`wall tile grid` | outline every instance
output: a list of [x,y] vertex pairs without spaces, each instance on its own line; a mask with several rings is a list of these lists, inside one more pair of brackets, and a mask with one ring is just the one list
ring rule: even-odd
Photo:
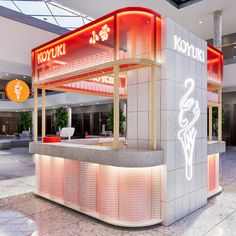
[[[204,50],[206,55],[207,43],[183,28],[178,24],[170,20],[165,18],[162,25],[162,52],[161,75],[159,79],[161,101],[159,111],[161,119],[161,126],[158,127],[158,132],[161,133],[160,144],[164,152],[166,167],[162,174],[162,191],[161,195],[163,224],[168,225],[174,222],[197,209],[206,204],[207,200],[207,69],[206,64],[201,63],[174,50],[174,36],[175,34],[191,44],[196,46]],[[188,78],[193,78],[195,82],[195,89],[192,94],[195,99],[199,101],[199,105],[201,113],[200,117],[195,125],[197,132],[193,162],[193,178],[189,182],[185,176],[185,162],[181,143],[178,139],[177,134],[180,128],[178,123],[179,107],[179,103],[181,98],[186,91],[184,87],[184,81]],[[188,117],[192,117],[192,113],[189,111]]]
[[150,129],[149,125],[150,119],[150,92],[151,68],[142,68],[128,72],[128,88],[127,111],[127,124],[128,122],[127,129],[128,127],[127,134],[127,138],[128,146],[131,147],[142,148],[149,149],[150,136],[149,138],[150,133]]

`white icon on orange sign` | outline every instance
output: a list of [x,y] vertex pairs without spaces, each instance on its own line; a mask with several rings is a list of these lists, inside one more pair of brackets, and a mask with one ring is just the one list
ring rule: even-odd
[[[180,127],[182,128],[178,133],[178,137],[180,140],[182,144],[183,149],[185,158],[185,170],[186,178],[189,182],[192,178],[192,171],[193,155],[195,144],[195,140],[197,132],[195,126],[194,126],[198,119],[199,119],[200,115],[199,103],[193,98],[189,98],[190,94],[194,91],[195,83],[193,79],[187,79],[184,84],[185,88],[189,88],[185,95],[181,98],[180,104],[179,123]],[[189,119],[185,118],[192,110],[192,112],[194,116],[193,118],[190,122]]]
[[21,99],[20,98],[21,92],[23,88],[20,83],[21,82],[17,82],[14,88],[14,91],[16,95],[17,100]]

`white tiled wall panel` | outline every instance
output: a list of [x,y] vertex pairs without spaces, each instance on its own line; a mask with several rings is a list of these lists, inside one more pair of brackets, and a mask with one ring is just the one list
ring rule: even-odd
[[[161,125],[158,131],[161,135],[160,147],[164,152],[164,158],[166,165],[167,174],[162,174],[162,184],[167,186],[161,190],[166,192],[161,194],[162,210],[164,219],[163,224],[168,225],[183,217],[206,204],[207,194],[204,190],[207,185],[207,170],[206,166],[207,162],[207,142],[206,138],[207,124],[207,68],[206,63],[202,63],[174,50],[174,35],[180,37],[191,44],[205,50],[205,61],[206,59],[207,45],[205,41],[201,40],[178,24],[168,19],[163,19],[164,23],[162,29],[162,59],[160,83],[161,85],[161,100],[160,109]],[[195,79],[195,90],[190,94],[193,98],[199,101],[200,112],[200,117],[195,125],[197,133],[193,158],[193,176],[189,182],[185,176],[185,162],[182,145],[178,139],[177,134],[180,128],[178,121],[180,99],[186,92],[184,85],[184,81],[189,78]],[[193,112],[187,112],[185,118],[191,120],[193,116]]]
[[[207,43],[191,33],[178,24],[169,19],[162,19],[162,36],[161,65],[157,80],[157,146],[164,151],[164,159],[166,166],[166,173],[163,172],[161,180],[161,207],[163,222],[164,226],[170,224],[200,207],[206,203],[207,195],[207,191],[202,191],[207,185],[207,103],[207,68],[206,63],[199,62],[185,54],[175,51],[174,44],[174,34],[193,45],[205,51],[205,61],[207,53]],[[144,148],[148,147],[150,128],[150,118],[148,119],[147,113],[150,114],[150,92],[151,70],[147,68],[128,72],[128,100],[128,104],[127,108],[128,116],[127,122],[128,128],[127,138],[129,147],[140,147]],[[182,145],[177,135],[180,128],[178,118],[180,109],[179,104],[182,97],[186,92],[184,85],[185,79],[192,78],[195,82],[195,89],[190,95],[199,102],[200,112],[200,117],[195,125],[197,131],[194,154],[193,155],[193,176],[190,182],[185,178],[185,160]],[[194,115],[192,111],[185,113],[185,118],[192,119]]]

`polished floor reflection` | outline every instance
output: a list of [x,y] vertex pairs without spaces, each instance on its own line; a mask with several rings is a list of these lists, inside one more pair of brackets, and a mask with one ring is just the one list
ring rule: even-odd
[[[0,182],[0,236],[27,236],[31,235],[36,236],[46,235],[51,236],[69,236],[112,235],[117,236],[122,235],[161,235],[165,236],[170,235],[176,235],[199,236],[203,235],[220,236],[231,236],[236,235],[236,151],[231,150],[222,156],[221,161],[220,176],[223,189],[223,193],[214,198],[210,199],[208,205],[200,209],[172,225],[170,227],[156,226],[138,229],[133,229],[114,227],[77,212],[66,208],[36,196],[32,192],[34,187],[35,177],[31,176],[27,177],[23,176],[15,179],[5,179]],[[15,153],[7,156],[11,159],[17,158],[19,165],[23,164],[20,159],[24,160],[25,165],[28,161],[33,166],[32,157],[21,154],[25,151],[22,148],[20,157]],[[2,156],[0,151],[0,166],[2,165],[1,160]]]
[[31,154],[29,154],[28,149],[29,148],[11,148],[13,149],[5,150],[0,150],[0,180],[4,180],[18,178],[27,176],[31,176],[35,174],[34,165],[33,159]]

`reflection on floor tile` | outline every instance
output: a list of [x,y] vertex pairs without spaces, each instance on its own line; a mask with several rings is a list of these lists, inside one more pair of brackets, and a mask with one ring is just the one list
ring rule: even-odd
[[231,236],[236,235],[236,211],[234,211],[231,215],[219,224],[216,227],[209,231],[207,235],[210,236]]
[[[206,235],[213,236],[232,236],[236,235],[236,151],[229,151],[222,157],[221,164],[221,184],[223,188],[223,193],[209,200],[208,205],[198,210],[172,225],[168,227],[158,225],[150,227],[133,229],[117,227],[106,224],[83,214],[77,212],[61,206],[57,204],[36,196],[32,193],[35,183],[35,176],[24,177],[20,178],[0,181],[0,236],[91,236],[103,236],[107,235],[118,236],[179,236],[177,235],[196,236]],[[10,156],[10,154],[5,154],[5,156]],[[20,155],[23,155],[23,150]]]
[[[0,198],[5,198],[10,196],[14,196],[20,194],[26,193],[34,191],[35,186],[34,185],[30,185],[33,184],[35,180],[35,176],[31,176],[29,177],[25,177],[12,179],[4,180],[0,181]],[[29,182],[32,184],[28,184]],[[24,179],[27,178],[26,180]]]
[[34,164],[34,160],[31,154],[29,154],[28,148],[11,148],[13,149],[5,150],[0,150],[0,180],[4,180],[18,178],[27,176],[31,176],[35,174]]

